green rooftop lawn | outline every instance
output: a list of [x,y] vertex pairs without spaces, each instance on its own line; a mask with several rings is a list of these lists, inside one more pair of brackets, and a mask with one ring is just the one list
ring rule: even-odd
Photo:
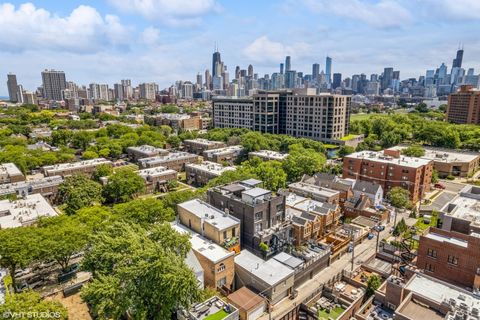
[[219,320],[223,319],[229,315],[229,313],[228,313],[222,309],[215,313],[208,316],[203,319],[206,320]]
[[328,314],[326,310],[319,310],[318,314],[319,318],[319,320],[328,320],[329,318],[336,319],[345,311],[345,309],[341,307],[339,307],[332,309]]
[[350,134],[346,136],[345,136],[339,140],[345,141],[348,141],[353,139],[357,136],[356,135]]
[[340,147],[338,145],[330,144],[324,144],[323,146],[327,149],[336,149]]

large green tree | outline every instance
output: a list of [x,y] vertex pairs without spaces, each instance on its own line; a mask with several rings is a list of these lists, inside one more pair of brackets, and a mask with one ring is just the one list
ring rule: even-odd
[[0,229],[0,266],[9,270],[12,280],[12,285],[15,291],[17,290],[15,273],[18,269],[25,268],[32,262],[38,259],[40,255],[40,247],[39,249],[40,238],[36,227],[20,227],[16,228]]
[[25,291],[21,293],[7,295],[5,299],[5,303],[0,305],[0,314],[2,314],[4,319],[13,318],[11,319],[18,318],[16,315],[26,315],[20,318],[27,318],[27,313],[43,315],[47,318],[52,318],[62,320],[67,320],[68,316],[66,308],[60,302],[43,300],[38,292],[30,291]]
[[64,182],[59,186],[58,201],[66,205],[65,210],[66,214],[72,214],[82,208],[93,205],[95,203],[101,203],[103,199],[102,196],[102,186],[98,183],[90,179],[84,175],[74,175],[66,178]]
[[323,153],[317,152],[311,149],[306,149],[299,145],[295,144],[290,146],[290,151],[288,156],[283,162],[283,168],[287,175],[289,181],[297,181],[304,174],[313,175],[313,174],[321,171],[323,167],[326,162],[326,158]]
[[172,221],[175,216],[175,211],[171,208],[166,207],[162,201],[154,198],[150,198],[146,199],[138,199],[130,201],[129,202],[115,205],[112,209],[113,213],[119,215],[122,219],[126,219],[144,225],[148,225],[156,223]]
[[199,298],[201,293],[195,276],[189,267],[185,264],[184,259],[190,247],[188,236],[178,234],[167,224],[156,226],[148,231],[140,227],[126,223],[115,223],[104,231],[95,235],[92,240],[92,244],[86,252],[83,264],[84,268],[93,273],[93,281],[82,289],[82,298],[92,307],[92,311],[101,318],[109,318],[118,319],[127,316],[133,319],[168,319],[176,307],[187,307]]
[[142,177],[141,177],[135,172],[130,168],[124,168],[118,170],[112,175],[109,178],[107,183],[104,188],[103,193],[105,198],[107,202],[112,203],[125,202],[134,198],[135,196],[144,192],[145,187],[145,183]]
[[406,189],[399,187],[393,187],[387,194],[387,198],[393,206],[400,209],[405,208],[410,204],[410,192]]

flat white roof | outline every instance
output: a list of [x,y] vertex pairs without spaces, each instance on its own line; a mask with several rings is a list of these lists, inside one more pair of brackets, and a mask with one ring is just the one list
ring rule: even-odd
[[172,228],[178,232],[182,234],[190,234],[190,242],[193,250],[200,254],[205,258],[215,264],[231,256],[236,254],[232,251],[228,251],[220,246],[207,239],[203,237],[199,234],[183,226],[178,224],[172,223]]
[[[434,160],[436,162],[452,163],[461,162],[470,162],[480,157],[480,153],[464,152],[446,149],[441,149],[426,147],[422,147],[425,151],[425,155],[420,158],[422,158],[430,160]],[[403,150],[409,146],[396,146],[389,149],[396,150]]]
[[46,171],[59,171],[66,170],[74,168],[80,168],[94,166],[102,164],[111,164],[111,161],[108,160],[104,158],[98,158],[94,159],[86,160],[76,162],[68,163],[64,163],[53,165],[48,166],[44,166],[43,169]]
[[312,194],[329,198],[340,194],[340,192],[335,190],[318,186],[311,184],[300,182],[296,182],[289,185],[289,187],[293,189],[298,189]]
[[464,248],[467,248],[468,246],[468,242],[464,240],[452,237],[448,237],[444,235],[442,235],[435,233],[430,232],[425,235],[425,237],[441,242],[446,242],[460,246]]
[[197,155],[185,152],[173,152],[166,155],[160,156],[149,157],[137,160],[142,163],[160,163],[169,161],[174,160],[188,159],[192,157],[198,157]]
[[257,187],[253,187],[255,188],[248,189],[242,192],[242,194],[244,194],[254,198],[265,195],[269,195],[273,192],[272,191],[265,189]]
[[281,153],[276,151],[268,150],[261,150],[257,151],[253,151],[248,154],[252,156],[257,156],[263,158],[278,160],[283,160],[287,158],[288,157],[288,153]]
[[2,163],[4,164],[0,164],[0,174],[4,174],[5,173],[9,175],[10,176],[23,175],[23,174],[14,163]]
[[252,253],[246,250],[242,250],[240,254],[235,257],[235,264],[241,267],[249,272],[256,277],[267,283],[268,285],[273,286],[294,274],[294,270],[293,269],[274,259],[273,258],[266,261],[258,257]]
[[236,170],[236,167],[232,166],[223,166],[222,164],[214,162],[209,161],[205,161],[201,163],[194,163],[186,164],[185,167],[188,168],[192,168],[212,174],[218,176],[222,174],[223,172]]
[[357,152],[349,155],[344,158],[347,159],[351,158],[368,160],[382,163],[398,165],[406,167],[418,168],[428,164],[432,161],[431,160],[420,158],[411,157],[405,156],[401,156],[398,158],[386,155],[382,152],[368,151],[360,151],[362,152]]
[[178,204],[178,206],[184,209],[213,226],[219,230],[224,230],[236,226],[240,224],[240,220],[234,217],[229,215],[222,211],[199,199],[195,199]]
[[18,182],[14,183],[0,184],[0,194],[10,194],[19,190],[27,188],[31,188],[33,189],[52,186],[58,185],[63,182],[63,177],[56,175],[58,176],[53,176],[23,181]]
[[424,275],[417,273],[406,286],[407,289],[421,296],[423,296],[440,304],[445,301],[448,303],[450,299],[455,299],[457,305],[464,303],[469,307],[480,308],[480,299],[469,292],[453,285],[448,284],[442,281],[428,277]]
[[194,143],[206,146],[215,145],[215,144],[224,143],[223,141],[214,141],[201,138],[198,138],[194,139],[188,139],[184,140],[184,143]]
[[466,185],[455,198],[444,206],[440,211],[447,215],[455,218],[469,221],[473,224],[480,225],[480,192],[480,187]]
[[13,201],[5,200],[0,201],[0,228],[14,228],[32,224],[40,217],[47,217],[56,216],[57,212],[53,208],[45,199],[41,194],[37,194],[26,195],[25,199],[21,199]]
[[166,150],[162,148],[158,148],[150,145],[142,145],[140,146],[136,146],[128,147],[127,150],[135,151],[143,153],[157,153],[159,152],[166,151]]
[[161,176],[171,174],[175,174],[177,173],[175,170],[169,169],[165,167],[160,166],[158,167],[144,169],[137,171],[138,175],[139,175],[144,178],[151,176],[155,177],[156,176]]
[[230,146],[222,148],[207,150],[204,151],[204,154],[208,156],[217,155],[219,155],[231,153],[239,153],[244,150],[244,147],[240,145],[236,145],[234,146]]

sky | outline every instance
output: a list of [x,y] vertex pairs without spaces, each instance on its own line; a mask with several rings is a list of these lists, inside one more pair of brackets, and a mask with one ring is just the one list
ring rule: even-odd
[[477,74],[480,70],[480,0],[209,0],[49,0],[28,2],[12,1],[0,3],[0,78],[0,96],[7,96],[6,75],[9,71],[17,74],[17,81],[27,90],[35,90],[41,83],[41,71],[45,69],[64,70],[68,81],[83,85],[94,82],[112,85],[122,79],[131,79],[133,84],[144,82],[157,82],[163,89],[178,80],[194,81],[197,73],[211,67],[211,57],[216,42],[231,75],[237,65],[246,69],[250,62],[259,76],[277,71],[286,54],[292,56],[292,69],[311,74],[311,63],[320,63],[323,70],[327,54],[333,59],[333,72],[341,72],[344,77],[362,73],[381,73],[384,67],[392,67],[401,71],[401,78],[417,77],[445,62],[450,67],[460,43],[464,48],[464,68],[475,67]]

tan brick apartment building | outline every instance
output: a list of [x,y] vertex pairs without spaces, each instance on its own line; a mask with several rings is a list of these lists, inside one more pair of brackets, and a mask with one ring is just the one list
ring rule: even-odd
[[431,179],[433,170],[433,161],[425,159],[402,156],[399,151],[393,150],[385,150],[381,152],[367,151],[357,152],[343,158],[343,178],[349,178],[372,182],[381,185],[386,195],[392,187],[401,187],[409,190],[411,199],[414,203],[418,201],[423,197],[424,193],[430,190]]
[[450,95],[448,99],[447,114],[447,120],[450,122],[460,124],[480,124],[480,90],[476,89],[470,85],[464,85],[466,86],[461,86],[459,91]]
[[70,163],[65,163],[46,166],[42,167],[42,170],[45,176],[50,176],[48,177],[57,176],[65,177],[77,174],[82,174],[91,175],[95,170],[97,166],[104,164],[112,166],[112,162],[103,158],[95,158],[97,159],[86,160]]
[[226,147],[226,143],[219,141],[213,141],[205,139],[199,138],[195,139],[188,139],[183,141],[183,145],[186,152],[193,153],[199,155],[201,155],[204,151],[213,149],[217,149]]

